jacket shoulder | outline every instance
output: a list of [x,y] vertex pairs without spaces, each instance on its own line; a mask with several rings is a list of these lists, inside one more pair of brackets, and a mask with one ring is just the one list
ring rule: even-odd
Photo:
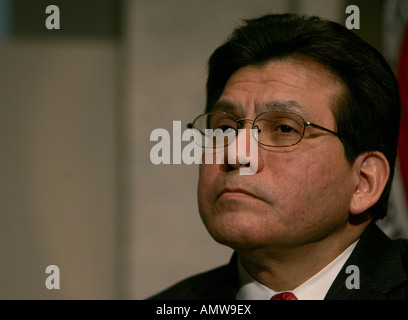
[[236,259],[235,254],[229,264],[189,277],[177,283],[153,296],[148,298],[148,300],[207,300],[211,299],[218,300],[229,300],[235,299],[235,295],[238,289],[238,283]]
[[[342,268],[328,292],[325,299],[370,300],[396,300],[407,299],[408,295],[408,239],[402,239],[390,240],[373,222],[365,230],[351,255]],[[359,286],[348,288],[346,284],[347,280],[350,274],[345,271],[350,264],[358,267],[358,280]]]
[[408,239],[396,239],[398,240],[393,240],[395,246],[398,247],[401,254],[403,266],[407,274],[408,274]]

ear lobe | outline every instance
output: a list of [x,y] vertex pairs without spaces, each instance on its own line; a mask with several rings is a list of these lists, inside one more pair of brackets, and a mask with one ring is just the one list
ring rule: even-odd
[[390,174],[390,170],[388,162],[385,156],[379,152],[371,152],[367,153],[364,153],[358,156],[353,165],[357,176],[357,181],[350,205],[350,213],[355,214],[360,214],[365,212],[378,201],[387,183]]

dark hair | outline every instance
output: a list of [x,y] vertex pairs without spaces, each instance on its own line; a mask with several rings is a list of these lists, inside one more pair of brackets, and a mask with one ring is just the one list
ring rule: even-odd
[[229,77],[239,68],[249,65],[263,65],[270,61],[277,61],[289,58],[294,59],[313,60],[323,65],[341,80],[346,88],[346,92],[334,102],[332,110],[337,123],[337,129],[344,145],[346,157],[351,164],[359,154],[371,151],[379,151],[385,155],[390,165],[390,177],[381,198],[369,211],[374,220],[385,217],[387,210],[387,206],[395,164],[399,131],[400,112],[400,99],[398,85],[393,72],[383,57],[377,50],[340,24],[317,17],[308,17],[292,14],[274,14],[248,20],[244,20],[244,24],[235,30],[229,39],[210,56],[207,84],[207,97],[206,112],[210,111],[220,96]]

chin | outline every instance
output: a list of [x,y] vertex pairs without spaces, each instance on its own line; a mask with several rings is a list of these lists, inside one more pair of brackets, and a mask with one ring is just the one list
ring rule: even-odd
[[239,251],[252,251],[260,249],[271,246],[271,241],[273,244],[274,240],[270,240],[269,239],[267,243],[266,240],[260,240],[259,238],[249,237],[242,235],[230,236],[232,235],[224,236],[225,235],[212,234],[210,233],[214,240],[220,244],[227,246],[234,250]]
[[272,243],[273,243],[284,236],[278,236],[283,232],[279,232],[277,223],[273,227],[265,225],[265,219],[262,219],[258,216],[250,216],[246,213],[235,212],[231,213],[225,213],[225,212],[215,217],[215,214],[209,219],[202,218],[207,230],[214,240],[219,243],[237,250],[252,249],[256,249]]

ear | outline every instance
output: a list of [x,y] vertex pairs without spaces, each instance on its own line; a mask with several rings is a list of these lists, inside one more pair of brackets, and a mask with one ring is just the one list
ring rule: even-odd
[[350,205],[350,212],[353,214],[360,214],[365,212],[377,202],[381,196],[389,178],[390,172],[389,164],[384,154],[377,152],[369,152],[358,155],[353,165],[356,175],[356,185]]

